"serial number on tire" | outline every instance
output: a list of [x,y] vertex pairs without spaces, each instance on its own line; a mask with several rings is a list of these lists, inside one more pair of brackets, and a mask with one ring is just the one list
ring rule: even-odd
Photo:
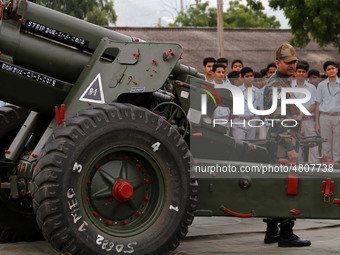
[[134,249],[133,246],[137,245],[137,242],[132,242],[127,244],[127,245],[115,243],[106,239],[102,236],[98,234],[96,242],[96,244],[100,246],[102,250],[104,250],[108,252],[112,251],[114,252],[128,254],[134,253]]

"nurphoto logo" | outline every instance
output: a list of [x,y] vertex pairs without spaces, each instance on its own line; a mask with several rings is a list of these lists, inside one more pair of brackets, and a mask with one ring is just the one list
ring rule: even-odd
[[[278,104],[278,100],[281,100],[281,115],[286,116],[287,114],[286,109],[287,105],[295,105],[304,115],[309,116],[313,115],[302,105],[311,99],[311,94],[309,90],[302,88],[297,88],[285,87],[281,88],[280,94],[277,87],[273,87],[272,100],[272,104],[271,108],[266,110],[262,110],[256,109],[253,105],[253,89],[248,87],[247,92],[247,105],[251,113],[258,116],[267,116],[275,112],[277,108]],[[232,95],[233,101],[233,115],[244,115],[244,106],[245,98],[242,90],[238,87],[232,85],[228,85],[221,89],[226,89],[230,91]],[[221,98],[215,89],[210,86],[206,86],[203,90],[207,93],[201,95],[201,115],[207,115],[207,94],[213,99],[216,107],[217,103],[213,95],[214,94],[218,99],[222,107]],[[293,127],[297,125],[296,120],[292,119],[288,119],[281,121],[281,125],[285,127]],[[264,122],[258,119],[253,120],[249,120],[248,126],[259,127],[264,126]],[[291,94],[293,93],[301,93],[306,96],[302,98],[287,98],[287,94]],[[220,125],[227,124],[229,120],[219,119],[214,119],[213,122],[214,127],[216,124]],[[274,121],[279,121],[279,119],[268,119],[266,120],[274,126]],[[292,122],[296,124],[290,125],[284,123],[290,123]],[[214,93],[209,92],[207,88],[208,88]],[[243,124],[241,123],[233,123],[236,124]]]

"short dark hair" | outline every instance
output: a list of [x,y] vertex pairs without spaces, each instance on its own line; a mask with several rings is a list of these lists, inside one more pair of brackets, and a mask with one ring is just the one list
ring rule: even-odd
[[228,59],[224,58],[218,58],[217,61],[217,63],[226,63],[228,66]]
[[213,66],[212,71],[215,72],[217,68],[221,68],[225,69],[227,67],[221,63],[215,63]]
[[319,71],[315,69],[311,69],[308,73],[308,77],[311,77],[309,76],[314,75],[320,77],[320,72]]
[[300,59],[297,63],[296,70],[299,69],[304,69],[307,73],[309,70],[309,63],[306,61],[301,60],[300,62]]
[[327,61],[323,64],[323,68],[325,72],[327,68],[327,67],[331,65],[332,65],[336,67],[336,65],[334,61]]
[[298,61],[297,63],[296,70],[301,69],[305,70],[307,73],[309,70],[309,66],[308,62],[304,61]]
[[269,69],[266,68],[264,68],[260,70],[260,72],[262,76],[263,77],[267,75],[267,70]]
[[239,78],[240,72],[241,71],[232,71],[228,73],[227,76],[229,79],[234,78]]
[[234,59],[231,66],[232,68],[235,63],[240,63],[243,67],[243,62],[241,60],[237,59],[235,61]]
[[268,64],[266,70],[268,71],[270,67],[272,67],[277,68],[276,64],[273,62],[272,62]]
[[253,72],[254,78],[262,78],[262,74],[259,72]]
[[240,72],[241,72],[241,76],[243,77],[248,73],[253,73],[253,69],[249,67],[243,67]]
[[216,63],[216,59],[212,57],[207,57],[205,58],[204,58],[203,62],[203,66],[204,66],[208,65],[206,64],[210,62]]

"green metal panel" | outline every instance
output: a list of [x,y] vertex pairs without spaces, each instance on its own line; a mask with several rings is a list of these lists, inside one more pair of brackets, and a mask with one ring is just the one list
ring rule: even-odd
[[[80,76],[74,87],[65,100],[66,108],[66,118],[71,116],[80,110],[89,107],[89,103],[110,103],[116,101],[119,95],[126,93],[146,93],[155,91],[161,88],[164,83],[182,54],[182,49],[180,45],[171,43],[123,43],[115,42],[106,38],[101,43],[95,52],[87,67]],[[99,74],[100,77],[103,95],[99,100],[93,100],[80,99],[90,93],[91,84],[95,81]],[[116,48],[119,52],[117,57],[112,63],[104,62],[100,60],[105,51],[111,48]],[[163,59],[163,54],[169,51],[171,48],[176,54],[165,62]],[[136,59],[133,55],[136,54]]]
[[[204,173],[197,171],[199,186],[199,201],[197,215],[234,216],[224,211],[224,207],[240,216],[250,214],[254,217],[283,217],[339,219],[340,211],[337,199],[340,199],[340,169],[325,169],[323,165],[304,164],[289,167],[285,165],[284,169],[291,169],[289,173],[268,173],[241,173],[240,170],[245,168],[245,166],[258,166],[258,170],[270,165],[265,164],[225,161],[215,161],[200,159],[196,159],[196,166],[228,166],[230,170],[234,170],[236,172]],[[297,179],[296,194],[288,194],[288,176],[296,175]],[[328,198],[322,191],[328,177],[334,182],[332,192]],[[300,212],[296,214],[290,211],[294,209]],[[276,169],[279,170],[280,166],[276,164]]]

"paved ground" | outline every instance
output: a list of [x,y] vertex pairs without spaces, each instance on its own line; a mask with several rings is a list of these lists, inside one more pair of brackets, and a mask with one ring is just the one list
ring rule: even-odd
[[[309,238],[312,242],[312,246],[304,248],[280,248],[275,244],[265,245],[263,241],[265,226],[261,219],[244,219],[238,218],[216,217],[205,218],[203,217],[197,217],[189,230],[187,238],[181,242],[181,245],[170,255],[195,255],[199,254],[206,255],[224,254],[231,255],[275,255],[279,254],[300,255],[333,255],[340,253],[340,220],[297,220],[295,228],[295,233],[305,238]],[[0,244],[0,255],[47,255],[56,254],[44,240],[39,242],[8,244]]]
[[173,255],[194,255],[199,254],[210,255],[214,254],[243,255],[266,255],[279,254],[302,255],[310,255],[314,254],[323,255],[340,254],[340,220],[307,220],[301,219],[296,221],[296,226],[294,227],[295,233],[304,238],[310,239],[312,243],[311,247],[295,248],[282,248],[277,246],[277,244],[263,244],[265,225],[261,219],[245,219],[237,218],[213,217],[211,218],[195,218],[194,224],[190,228],[187,238],[181,242],[181,244],[175,252],[171,253]]

